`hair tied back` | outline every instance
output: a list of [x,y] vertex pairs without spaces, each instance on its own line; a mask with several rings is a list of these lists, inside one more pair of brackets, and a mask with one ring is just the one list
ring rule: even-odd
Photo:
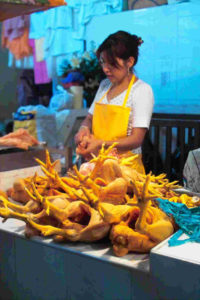
[[141,37],[138,37],[138,46],[141,46],[144,42]]

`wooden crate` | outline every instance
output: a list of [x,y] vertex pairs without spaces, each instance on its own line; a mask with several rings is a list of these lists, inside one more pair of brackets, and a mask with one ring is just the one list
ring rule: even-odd
[[178,180],[182,185],[183,173],[183,168],[188,154],[190,150],[196,149],[200,147],[200,115],[174,114],[164,114],[154,113],[151,122],[149,130],[145,138],[144,142],[142,146],[143,160],[147,174],[150,171],[157,175],[161,173],[166,173],[168,178],[171,180]]

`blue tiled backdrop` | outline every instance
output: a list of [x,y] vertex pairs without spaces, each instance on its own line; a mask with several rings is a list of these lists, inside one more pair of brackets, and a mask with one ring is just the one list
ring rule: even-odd
[[140,56],[136,71],[139,77],[152,85],[155,96],[155,112],[160,112],[175,113],[179,112],[196,114],[200,112],[200,37],[200,0],[180,3],[175,5],[164,5],[162,6],[116,13],[108,16],[94,17],[92,21],[87,25],[86,36],[88,48],[91,41],[95,42],[97,47],[109,34],[119,30],[125,30],[141,36],[144,42],[140,50]]

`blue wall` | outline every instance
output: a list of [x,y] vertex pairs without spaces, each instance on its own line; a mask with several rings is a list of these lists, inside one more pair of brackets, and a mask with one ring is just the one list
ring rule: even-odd
[[144,41],[140,50],[140,57],[136,69],[137,75],[142,79],[152,85],[155,96],[155,107],[154,111],[160,112],[189,113],[200,114],[200,4],[199,0],[199,4],[191,3],[184,3],[173,5],[166,5],[151,8],[128,11],[100,17],[94,17],[91,22],[87,25],[86,34],[87,45],[89,46],[91,41],[95,41],[97,47],[109,34],[119,30],[125,30],[142,37]]

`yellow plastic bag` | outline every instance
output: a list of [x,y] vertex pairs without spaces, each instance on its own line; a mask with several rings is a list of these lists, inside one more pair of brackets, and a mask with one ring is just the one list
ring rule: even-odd
[[29,112],[20,111],[22,112],[18,112],[14,113],[14,128],[13,130],[15,131],[20,128],[26,129],[29,133],[29,134],[33,136],[37,139],[38,139],[37,135],[36,118],[36,111],[27,111]]

